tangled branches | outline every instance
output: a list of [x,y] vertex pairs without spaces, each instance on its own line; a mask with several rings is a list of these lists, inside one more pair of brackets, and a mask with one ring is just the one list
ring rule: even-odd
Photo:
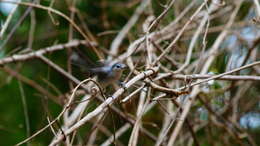
[[[84,16],[75,1],[66,1],[70,17],[54,8],[54,2],[47,6],[36,3],[1,1],[0,3],[12,3],[34,9],[27,9],[31,15],[30,32],[36,32],[33,22],[39,19],[34,15],[36,8],[46,11],[53,22],[58,21],[67,21],[68,39],[65,43],[54,44],[48,47],[39,45],[41,49],[36,50],[32,48],[33,42],[39,41],[33,33],[29,34],[28,49],[17,53],[5,54],[0,60],[1,70],[7,73],[8,77],[13,77],[36,90],[46,100],[50,99],[63,109],[56,118],[52,118],[48,110],[43,111],[46,115],[48,123],[44,127],[17,144],[21,145],[29,142],[47,129],[51,129],[53,137],[49,145],[56,145],[63,142],[67,145],[92,145],[96,144],[106,146],[111,144],[136,146],[142,142],[142,134],[145,135],[143,145],[150,143],[157,145],[186,145],[194,143],[195,145],[206,144],[243,144],[257,145],[253,135],[241,127],[239,121],[243,115],[254,109],[259,99],[259,91],[260,71],[259,67],[260,63],[258,50],[260,34],[257,24],[246,21],[251,18],[251,13],[242,17],[241,7],[245,5],[259,12],[259,3],[255,1],[249,4],[241,0],[225,3],[219,0],[205,1],[201,3],[193,0],[188,3],[178,0],[169,0],[165,5],[155,4],[150,0],[144,0],[130,5],[137,5],[134,9],[131,16],[115,37],[106,37],[111,32],[104,32],[100,34],[100,38],[94,36],[84,21]],[[89,78],[81,82],[78,74],[71,65],[70,56],[76,47],[87,52],[89,57],[97,56],[97,58],[113,62],[123,62],[130,68],[125,74],[123,87],[115,85],[103,90],[95,79]],[[48,72],[52,71],[59,74],[52,75],[61,81],[57,82],[50,80],[49,76],[43,81],[33,81],[38,77],[24,74],[21,65],[29,64],[29,60],[37,60],[41,60],[40,66],[48,65]],[[110,23],[107,18],[108,14],[101,11],[103,27],[108,27]],[[4,38],[8,26],[10,22],[6,21],[0,37]],[[3,50],[11,45],[12,40],[6,39],[7,44],[2,44],[1,49]],[[64,54],[56,58],[49,57],[50,54]],[[109,7],[110,2],[103,2],[100,6]],[[155,10],[155,5],[161,9],[159,15]],[[53,14],[60,16],[66,20],[56,19]],[[217,141],[213,139],[216,135],[221,137]],[[58,63],[61,57],[66,63]],[[124,133],[129,133],[124,138],[120,139]],[[134,31],[138,32],[138,37],[134,35]],[[212,131],[216,126],[220,130]],[[13,13],[10,13],[8,18],[12,18]],[[258,18],[260,13],[254,13]],[[252,101],[247,96],[248,95],[252,96]],[[41,87],[46,84],[48,88]],[[197,134],[201,130],[203,134]],[[200,138],[201,135],[208,138]],[[124,41],[129,40],[130,44]]]

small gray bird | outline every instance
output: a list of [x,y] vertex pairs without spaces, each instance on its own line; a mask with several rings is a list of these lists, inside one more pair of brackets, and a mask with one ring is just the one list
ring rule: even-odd
[[111,65],[107,64],[104,64],[104,66],[95,68],[91,68],[89,71],[95,75],[97,75],[98,81],[101,85],[104,88],[114,83],[118,83],[121,77],[122,73],[126,67],[126,65],[121,63],[115,63]]
[[119,83],[119,79],[120,79],[123,72],[126,68],[126,65],[122,63],[117,62],[112,64],[108,62],[99,62],[95,63],[92,61],[86,56],[80,52],[74,53],[76,52],[74,52],[71,57],[72,64],[77,66],[81,68],[84,72],[88,72],[90,75],[94,75],[97,76],[97,80],[103,88],[105,88],[109,85],[116,83]]

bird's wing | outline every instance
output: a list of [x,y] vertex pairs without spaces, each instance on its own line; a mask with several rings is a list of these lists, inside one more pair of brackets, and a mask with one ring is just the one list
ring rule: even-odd
[[100,80],[104,80],[108,78],[110,76],[111,72],[111,67],[109,66],[103,66],[105,67],[92,68],[89,70],[92,74],[97,75]]

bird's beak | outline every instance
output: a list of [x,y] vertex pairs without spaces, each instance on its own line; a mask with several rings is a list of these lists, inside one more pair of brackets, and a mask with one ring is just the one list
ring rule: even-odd
[[122,69],[126,69],[128,67],[124,64],[122,64]]

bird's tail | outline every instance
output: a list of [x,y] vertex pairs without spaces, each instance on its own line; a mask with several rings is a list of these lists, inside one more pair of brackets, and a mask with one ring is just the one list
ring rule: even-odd
[[74,48],[73,51],[72,55],[70,57],[72,65],[74,65],[82,69],[87,70],[92,69],[90,68],[95,68],[97,66],[86,54],[85,55],[83,51],[78,48]]

